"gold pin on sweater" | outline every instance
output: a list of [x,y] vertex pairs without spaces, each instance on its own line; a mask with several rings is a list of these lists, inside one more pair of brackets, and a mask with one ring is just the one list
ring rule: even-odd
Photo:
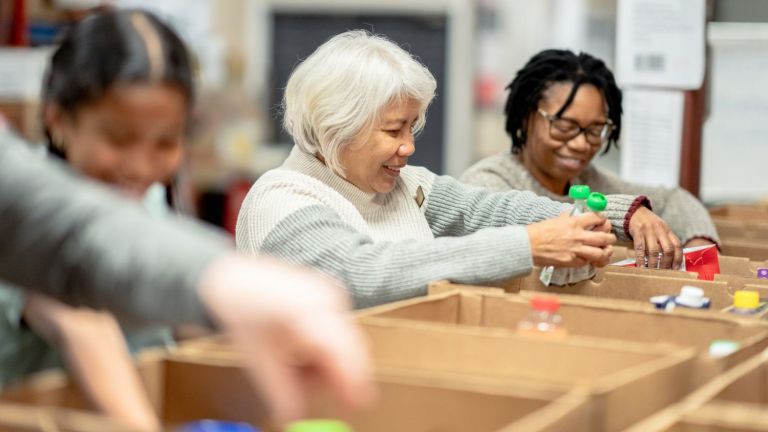
[[421,207],[423,203],[425,198],[422,187],[418,186],[416,191],[415,200],[418,206]]

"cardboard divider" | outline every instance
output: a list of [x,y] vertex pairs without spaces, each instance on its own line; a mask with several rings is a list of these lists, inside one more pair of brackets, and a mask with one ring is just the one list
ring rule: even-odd
[[630,272],[604,272],[601,280],[588,280],[567,286],[544,286],[539,279],[540,268],[536,268],[530,275],[501,282],[500,286],[508,292],[530,291],[577,295],[608,299],[615,301],[632,301],[647,304],[649,308],[653,308],[649,301],[650,297],[658,295],[675,295],[679,293],[681,288],[686,285],[693,285],[700,288],[704,291],[704,295],[710,298],[712,310],[721,310],[732,305],[732,296],[729,291],[727,283],[720,281],[691,280],[679,277],[670,277],[641,274],[634,274]]
[[621,342],[574,336],[562,341],[520,336],[508,329],[460,327],[443,323],[417,322],[394,318],[360,316],[359,321],[371,341],[372,354],[377,367],[445,374],[460,378],[483,379],[509,385],[522,381],[570,386],[589,386],[595,408],[595,422],[589,430],[606,431],[620,430],[679,399],[692,387],[691,369],[694,364],[694,350],[677,347],[628,342]]
[[714,218],[718,218],[736,220],[747,220],[768,221],[768,203],[755,203],[753,204],[727,204],[713,207],[709,209],[710,215]]
[[732,238],[751,238],[755,239],[768,240],[768,215],[761,220],[743,220],[719,217],[713,217],[713,221],[716,229],[721,238],[727,239]]
[[679,402],[642,421],[629,430],[633,432],[658,431],[768,431],[768,352],[764,351],[717,377]]
[[115,432],[135,432],[135,429],[130,429],[117,422],[100,415],[82,411],[54,408],[43,408],[26,405],[0,402],[0,432],[102,432],[106,431]]
[[764,261],[768,260],[768,240],[757,240],[753,238],[724,238],[722,241],[722,252],[727,255],[745,257],[755,261]]
[[[427,373],[418,373],[382,368],[377,372],[378,400],[373,408],[351,416],[323,396],[310,402],[310,416],[319,418],[334,417],[344,418],[357,432],[414,431],[438,430],[443,431],[551,431],[590,430],[593,419],[593,408],[586,389],[580,388],[511,380],[501,385],[496,381]],[[243,374],[241,353],[217,339],[209,339],[201,344],[192,343],[193,349],[180,349],[179,353],[141,358],[139,369],[160,417],[168,427],[197,419],[218,419],[265,424],[266,413],[259,408],[263,405]],[[83,412],[89,407],[76,388],[60,373],[46,373],[2,394],[0,405],[0,431],[10,430],[87,432],[121,430],[106,418],[92,412]],[[266,431],[278,431],[268,426]],[[204,345],[213,350],[205,352]],[[20,406],[22,411],[11,409]]]
[[[705,350],[713,339],[737,340],[746,344],[768,338],[768,323],[745,319],[738,316],[705,314],[683,310],[673,314],[632,304],[608,305],[595,302],[588,298],[576,296],[562,296],[560,300],[560,314],[569,334],[648,343],[666,343]],[[359,316],[370,316],[440,322],[465,325],[514,329],[519,321],[530,313],[529,297],[510,294],[476,291],[467,291],[465,287],[474,287],[444,282],[436,282],[430,285],[442,285],[448,292],[419,299],[412,299],[371,308],[358,312]],[[760,347],[753,355],[766,347]]]
[[757,278],[757,267],[768,267],[768,262],[752,261],[748,258],[723,255],[719,255],[719,262],[721,275],[731,275],[752,278]]
[[[717,373],[727,369],[756,354],[768,347],[768,323],[727,315],[701,314],[687,311],[671,314],[631,304],[613,305],[597,303],[588,298],[573,296],[560,296],[560,314],[570,335],[613,339],[619,341],[627,341],[647,343],[662,343],[694,348],[699,352],[695,377],[695,382],[702,382]],[[437,282],[430,285],[443,287],[443,293],[422,299],[413,299],[363,310],[359,315],[422,321],[431,321],[468,326],[496,327],[514,329],[519,321],[530,313],[529,298],[522,296],[484,292],[477,288],[445,282]],[[718,338],[739,341],[740,349],[734,353],[721,359],[711,359],[708,354],[709,344]]]
[[[757,278],[756,272],[759,267],[768,268],[768,259],[764,259],[751,260],[750,258],[736,254],[720,254],[718,257],[721,274]],[[649,273],[659,273],[659,275],[674,277],[689,277],[697,280],[697,273],[689,272],[684,272],[669,270],[659,270],[641,269],[629,267],[608,266],[597,271],[623,271],[630,272],[634,271],[638,274]],[[632,253],[632,249],[624,246],[614,246],[614,251],[610,262],[617,262],[633,257]]]

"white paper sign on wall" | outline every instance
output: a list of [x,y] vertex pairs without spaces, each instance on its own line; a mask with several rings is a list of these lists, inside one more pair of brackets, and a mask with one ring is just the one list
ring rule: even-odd
[[705,0],[619,0],[618,4],[616,58],[617,80],[622,87],[639,86],[665,87],[686,90],[698,89],[702,85],[705,67]]

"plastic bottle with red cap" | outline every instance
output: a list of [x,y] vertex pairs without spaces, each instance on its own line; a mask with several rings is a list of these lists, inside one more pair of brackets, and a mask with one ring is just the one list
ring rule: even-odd
[[542,336],[554,338],[565,338],[567,335],[567,330],[563,325],[562,318],[559,312],[560,305],[559,301],[556,297],[546,296],[535,296],[530,301],[531,310],[528,316],[519,322],[517,326],[517,330],[518,334],[527,335]]

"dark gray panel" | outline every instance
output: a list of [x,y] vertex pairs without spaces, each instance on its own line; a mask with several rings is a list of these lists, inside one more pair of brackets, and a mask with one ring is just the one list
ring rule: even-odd
[[427,125],[416,141],[416,152],[409,162],[415,165],[424,166],[437,173],[443,173],[443,153],[445,113],[444,104],[446,57],[447,19],[445,15],[414,16],[394,15],[378,15],[298,14],[281,12],[273,15],[273,49],[271,60],[269,105],[272,109],[273,120],[272,141],[287,144],[291,142],[290,137],[281,129],[281,117],[278,109],[286,82],[291,72],[300,61],[308,56],[320,45],[334,35],[352,29],[362,29],[384,35],[416,56],[434,75],[437,81],[437,96],[429,109]]

